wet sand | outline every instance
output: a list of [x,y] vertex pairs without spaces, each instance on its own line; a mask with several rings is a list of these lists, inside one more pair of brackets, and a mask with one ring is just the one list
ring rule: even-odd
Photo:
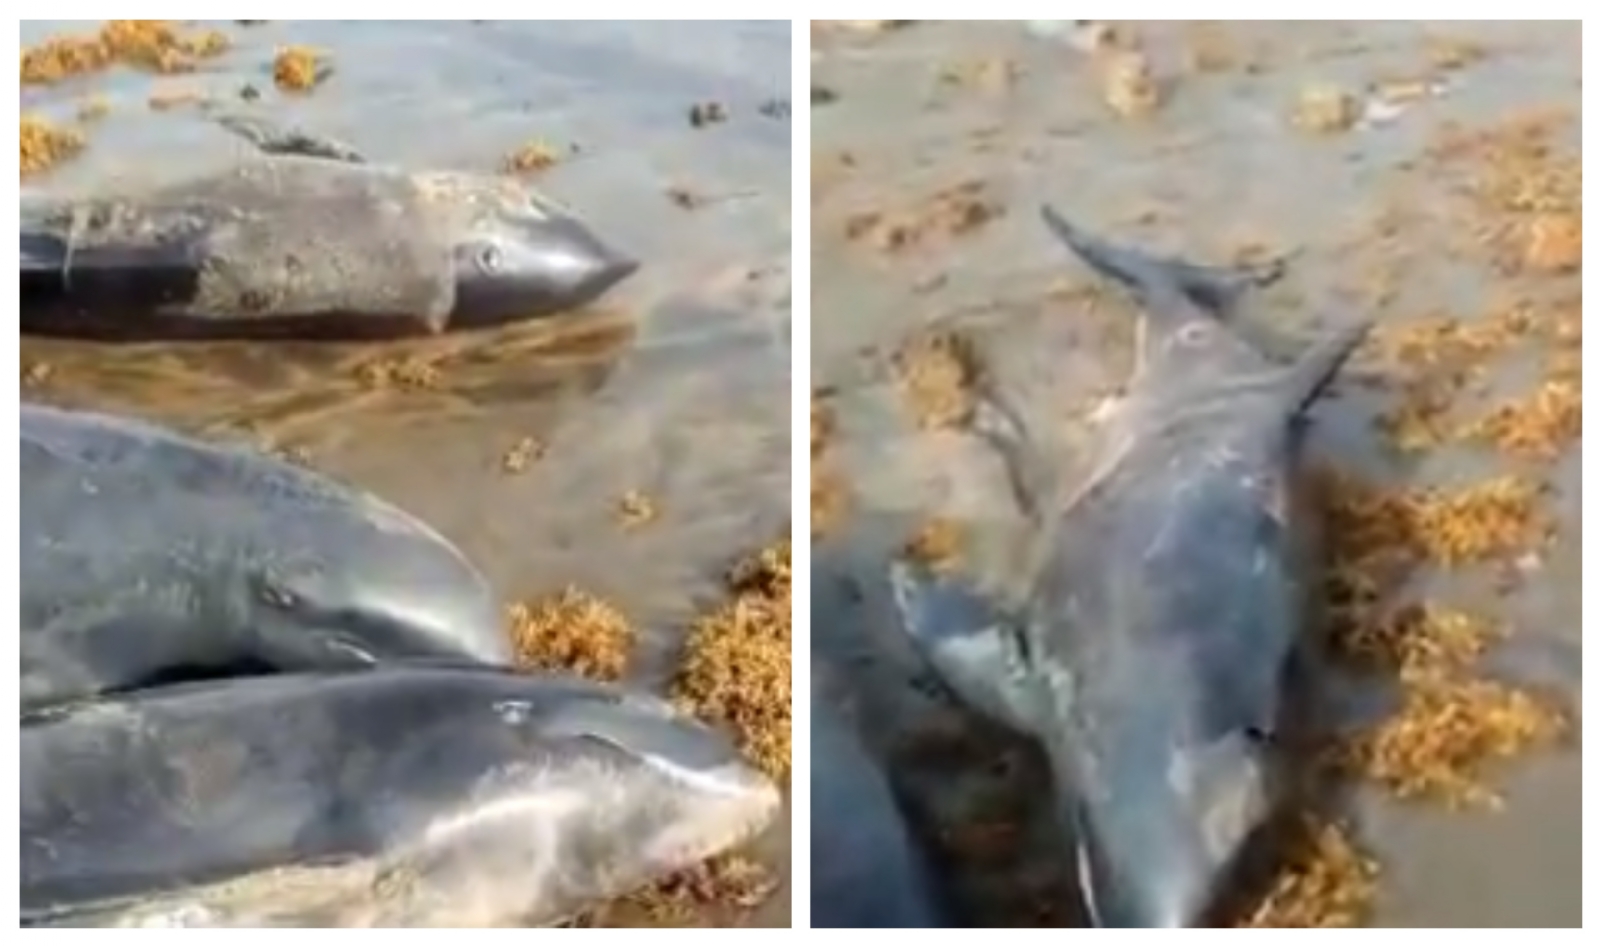
[[[1443,138],[1542,112],[1553,122],[1552,152],[1574,158],[1580,149],[1580,33],[1576,24],[1126,24],[1115,28],[1147,56],[1158,102],[1134,81],[1109,91],[1097,58],[1057,27],[1031,32],[1021,23],[916,23],[896,30],[813,29],[813,384],[832,421],[818,469],[833,479],[831,522],[813,548],[813,658],[847,668],[867,737],[889,762],[914,823],[930,841],[958,912],[972,925],[1074,925],[1070,879],[1036,759],[919,688],[914,664],[888,628],[883,564],[933,516],[961,523],[961,568],[981,579],[1002,580],[1018,525],[996,458],[972,436],[947,426],[931,430],[908,405],[895,352],[926,331],[956,327],[979,334],[1065,458],[1102,397],[1114,391],[1128,373],[1132,310],[1047,236],[1035,212],[1046,201],[1100,235],[1205,262],[1296,250],[1288,279],[1249,302],[1248,319],[1296,338],[1361,313],[1389,329],[1443,313],[1481,322],[1504,294],[1529,301],[1535,316],[1582,301],[1578,272],[1507,272],[1491,258],[1463,194],[1469,173],[1429,151]],[[1380,867],[1369,924],[1390,927],[1556,927],[1581,925],[1581,762],[1577,748],[1529,753],[1488,771],[1503,810],[1456,812],[1362,788],[1348,804],[1359,842]],[[1540,461],[1454,442],[1396,459],[1384,446],[1373,421],[1396,404],[1395,386],[1348,379],[1314,412],[1313,453],[1397,487],[1470,483],[1507,473],[1547,487],[1540,510],[1558,525],[1553,542],[1519,561],[1520,581],[1502,595],[1485,569],[1426,569],[1411,578],[1407,593],[1445,599],[1514,628],[1514,641],[1485,670],[1581,700],[1581,470],[1577,436]],[[1533,339],[1496,355],[1459,399],[1466,413],[1531,386],[1548,351]],[[1316,115],[1320,87],[1348,90],[1366,115]],[[998,807],[1006,812],[987,837],[969,830]]]
[[[762,106],[789,95],[789,27],[755,23],[271,23],[245,28],[220,22],[235,48],[190,75],[157,77],[122,69],[23,91],[22,108],[67,123],[90,96],[105,101],[108,113],[86,127],[88,146],[79,157],[25,184],[53,190],[190,173],[237,156],[240,144],[201,119],[191,105],[152,110],[151,95],[191,91],[340,139],[380,162],[493,170],[529,141],[546,142],[563,155],[537,181],[645,267],[589,312],[503,330],[374,345],[103,345],[23,339],[23,396],[31,400],[151,416],[200,433],[261,443],[376,492],[433,524],[483,568],[504,600],[536,599],[574,584],[617,605],[641,633],[631,675],[654,687],[665,685],[691,620],[726,596],[722,577],[733,562],[786,535],[789,516],[789,122]],[[700,923],[787,927],[788,815],[753,852],[784,881],[757,909],[708,908]],[[335,71],[309,95],[284,94],[272,86],[273,52],[291,44],[324,50]],[[657,515],[645,526],[625,528],[618,506],[632,490],[647,496]],[[90,24],[30,20],[21,30],[24,45]],[[697,128],[688,119],[692,105],[720,102],[727,120]],[[238,100],[246,84],[261,94],[256,102]],[[700,198],[692,207],[674,196],[683,190]]]

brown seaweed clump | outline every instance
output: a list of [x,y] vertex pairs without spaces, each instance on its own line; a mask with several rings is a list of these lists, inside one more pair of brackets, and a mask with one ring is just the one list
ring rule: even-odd
[[1553,533],[1554,525],[1539,509],[1540,485],[1515,476],[1496,477],[1455,489],[1428,487],[1390,492],[1354,478],[1332,474],[1321,481],[1334,557],[1333,570],[1337,577],[1354,581],[1365,573],[1369,584],[1374,570],[1387,574],[1390,566],[1429,563],[1447,568],[1486,562],[1510,560],[1541,547]]
[[970,419],[974,404],[972,389],[977,377],[977,364],[969,345],[961,335],[940,332],[918,337],[897,353],[894,362],[901,385],[909,406],[920,427],[927,430],[961,427]]
[[326,79],[330,69],[320,53],[305,47],[293,46],[281,49],[276,55],[273,66],[273,79],[278,88],[292,92],[309,92]]
[[20,122],[20,170],[23,177],[42,172],[78,154],[86,144],[83,136],[75,131],[58,127],[39,117],[24,115]]
[[1375,783],[1400,799],[1433,801],[1455,808],[1499,808],[1501,797],[1484,782],[1490,764],[1516,757],[1532,748],[1553,745],[1568,731],[1565,714],[1550,701],[1505,683],[1445,672],[1415,674],[1406,681],[1401,710],[1371,729],[1341,742],[1331,750],[1328,761],[1337,769]]
[[1233,926],[1247,928],[1356,928],[1368,923],[1376,893],[1378,866],[1351,841],[1348,832],[1338,825],[1307,822],[1300,827],[1299,836],[1287,845],[1288,859],[1261,900]]
[[1454,490],[1425,490],[1410,495],[1406,523],[1428,559],[1446,568],[1498,559],[1506,560],[1544,545],[1553,534],[1554,524],[1538,509],[1542,491],[1538,484],[1513,476],[1500,476]]
[[[1449,567],[1517,557],[1543,541],[1551,525],[1536,511],[1537,488],[1506,476],[1454,490],[1428,489],[1389,491],[1355,477],[1326,473],[1315,482],[1326,514],[1331,557],[1328,586],[1330,656],[1364,674],[1397,680],[1400,704],[1396,712],[1366,729],[1328,739],[1321,755],[1325,772],[1371,783],[1399,798],[1432,801],[1454,807],[1494,807],[1499,798],[1484,782],[1493,763],[1557,740],[1566,729],[1565,716],[1553,702],[1507,684],[1481,678],[1479,660],[1506,635],[1495,622],[1433,602],[1396,605],[1389,601],[1412,569],[1422,564]],[[1374,891],[1375,869],[1339,829],[1311,826],[1303,850],[1290,859],[1271,890],[1242,923],[1247,926],[1350,926],[1364,923]]]
[[1504,636],[1504,630],[1475,616],[1430,602],[1399,607],[1391,614],[1379,616],[1371,612],[1344,615],[1331,636],[1330,656],[1346,664],[1369,673],[1386,673],[1402,681],[1430,679],[1443,672],[1467,670]]
[[1529,338],[1539,326],[1529,306],[1504,306],[1478,319],[1463,319],[1446,315],[1434,316],[1381,331],[1373,337],[1380,371],[1398,385],[1396,404],[1381,417],[1379,423],[1391,447],[1404,453],[1434,448],[1461,435],[1454,413],[1461,395],[1471,386],[1481,383],[1494,360]]
[[698,717],[733,727],[745,756],[779,781],[788,778],[791,761],[792,727],[791,669],[792,617],[791,548],[786,539],[736,566],[729,580],[732,598],[694,623],[672,690],[676,699]]
[[1463,427],[1462,436],[1488,444],[1508,454],[1538,461],[1553,461],[1582,436],[1582,398],[1581,381],[1555,375],[1547,379],[1529,395],[1500,404],[1484,416]]
[[525,144],[515,150],[505,158],[503,167],[507,173],[522,174],[538,173],[547,170],[560,162],[562,153],[554,146],[542,141],[534,141]]
[[1298,128],[1309,133],[1326,135],[1346,131],[1358,121],[1361,115],[1361,106],[1355,96],[1344,90],[1329,86],[1316,86],[1304,90],[1297,101],[1293,116],[1293,124]]
[[618,681],[626,672],[636,637],[633,627],[615,607],[576,588],[570,587],[552,597],[532,604],[518,603],[509,608],[508,621],[515,657],[519,666],[528,669],[571,672],[590,679],[605,681]]
[[1469,165],[1469,192],[1477,210],[1474,233],[1501,270],[1510,273],[1551,274],[1572,273],[1581,269],[1582,157],[1565,148],[1557,136],[1577,122],[1568,110],[1541,108],[1486,127],[1449,129],[1431,145],[1430,154],[1445,167]]
[[1524,226],[1523,268],[1538,273],[1574,273],[1582,268],[1582,249],[1581,216],[1572,212],[1542,214],[1532,217]]
[[508,474],[519,474],[525,471],[545,454],[547,447],[542,441],[530,436],[526,436],[519,439],[501,455],[501,469]]
[[23,85],[53,84],[70,77],[106,70],[117,63],[159,73],[193,72],[200,61],[222,55],[232,46],[226,35],[211,29],[188,29],[168,21],[112,20],[92,34],[56,37],[22,52],[20,80]]
[[439,369],[427,359],[415,356],[381,358],[362,362],[355,367],[354,372],[357,382],[370,390],[393,389],[420,391],[437,389],[443,380]]
[[959,524],[951,520],[937,517],[925,522],[906,543],[903,550],[907,557],[935,571],[943,571],[954,567],[960,560],[963,542],[963,534]]
[[[1435,317],[1385,332],[1378,339],[1379,358],[1400,387],[1397,402],[1379,421],[1392,447],[1407,453],[1453,442],[1479,443],[1520,459],[1550,461],[1581,438],[1581,360],[1571,356],[1582,347],[1581,304],[1565,301],[1545,307],[1518,300],[1475,320]],[[1549,346],[1545,375],[1532,392],[1499,403],[1483,416],[1466,420],[1457,418],[1457,404],[1469,387],[1483,386],[1494,358],[1531,343]]]
[[629,529],[638,528],[655,521],[659,513],[656,503],[646,494],[638,490],[629,490],[618,500],[616,512],[622,526]]
[[47,384],[54,372],[54,366],[46,361],[36,361],[24,359],[21,368],[21,387],[26,388],[36,388]]
[[946,187],[906,208],[864,211],[853,215],[845,222],[845,237],[852,242],[863,242],[882,253],[894,253],[938,242],[947,242],[971,234],[1002,214],[1004,208],[991,197],[984,182],[973,180]]
[[1390,673],[1403,685],[1399,711],[1370,728],[1331,744],[1325,760],[1333,770],[1377,784],[1398,798],[1428,800],[1454,807],[1497,807],[1500,797],[1484,784],[1487,770],[1493,763],[1557,741],[1567,730],[1565,715],[1552,701],[1497,681],[1479,679],[1474,675],[1475,665],[1504,635],[1504,630],[1471,615],[1431,603],[1408,605],[1383,618],[1372,612],[1345,623],[1334,639],[1333,655],[1365,671]]
[[1148,58],[1140,52],[1128,51],[1109,55],[1102,67],[1103,98],[1107,106],[1118,116],[1126,119],[1148,117],[1160,109],[1165,96],[1163,85],[1155,76]]
[[747,911],[764,903],[778,887],[778,879],[759,862],[740,854],[725,854],[666,877],[644,889],[586,912],[565,925],[577,928],[718,928],[725,912],[730,910]]

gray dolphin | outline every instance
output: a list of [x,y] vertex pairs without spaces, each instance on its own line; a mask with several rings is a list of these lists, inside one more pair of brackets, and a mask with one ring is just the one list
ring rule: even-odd
[[29,332],[118,338],[319,336],[381,337],[521,321],[573,310],[594,301],[637,269],[639,263],[605,244],[576,217],[513,176],[451,171],[416,171],[373,165],[349,147],[293,128],[280,128],[258,119],[223,114],[216,121],[254,144],[264,153],[223,171],[140,193],[24,198],[21,225],[22,329]]
[[476,927],[549,924],[741,843],[766,825],[781,803],[772,783],[740,760],[724,736],[678,714],[662,700],[607,686],[493,670],[410,665],[338,674],[285,675],[183,685],[51,709],[21,728],[21,904],[24,924],[39,926],[169,926]]
[[1256,268],[1216,269],[1152,256],[1097,240],[1045,207],[1046,225],[1090,267],[1131,289],[1147,313],[1136,377],[1105,434],[1110,454],[1073,496],[1048,483],[1055,480],[1013,406],[992,392],[984,401],[982,431],[1005,456],[1019,499],[1036,522],[1027,547],[1026,602],[1009,608],[901,562],[891,576],[906,632],[960,698],[1038,738],[1051,762],[1064,819],[1076,841],[1085,903],[1098,926],[1176,928],[1202,923],[1247,842],[1274,815],[1285,784],[1271,740],[1281,719],[1285,677],[1309,614],[1315,532],[1296,499],[1304,414],[1366,334],[1365,321],[1333,332],[1288,364],[1275,363],[1225,324],[1225,317],[1248,288],[1280,277],[1283,261]]
[[193,440],[147,422],[25,404],[20,417],[21,704],[24,709],[179,677],[227,672],[355,667],[389,659],[426,658],[507,664],[510,654],[498,607],[485,579],[449,542],[418,520],[381,500],[301,467],[247,450]]
[[885,774],[867,753],[850,721],[814,683],[811,702],[811,923],[813,928],[936,928],[944,926],[934,900],[926,863],[907,831]]

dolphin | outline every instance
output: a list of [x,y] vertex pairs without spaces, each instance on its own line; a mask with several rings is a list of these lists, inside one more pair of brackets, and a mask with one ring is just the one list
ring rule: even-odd
[[1371,328],[1364,320],[1331,331],[1291,362],[1274,361],[1227,323],[1246,290],[1281,278],[1284,259],[1256,267],[1215,268],[1159,257],[1098,239],[1045,206],[1043,221],[1089,268],[1129,289],[1146,312],[1132,385],[1105,429],[1107,454],[1084,485],[1069,493],[992,377],[982,379],[977,429],[1003,456],[1020,504],[1030,519],[1020,602],[993,601],[957,580],[939,579],[911,563],[895,562],[890,575],[904,633],[951,689],[974,708],[1037,739],[1051,763],[1062,818],[1077,853],[1083,899],[1096,926],[1176,928],[1203,924],[1247,846],[1278,813],[1288,785],[1275,742],[1296,652],[1311,613],[1317,532],[1298,491],[1306,412]]
[[725,736],[675,712],[665,701],[615,687],[497,670],[412,664],[340,673],[294,674],[192,683],[55,707],[26,719],[21,729],[21,906],[24,925],[139,927],[477,927],[549,924],[726,850],[763,829],[781,804],[775,785],[740,759]]
[[24,403],[20,419],[20,665],[22,709],[188,677],[267,671],[345,668],[410,657],[505,665],[512,658],[499,609],[486,580],[453,545],[419,520],[375,497],[289,463],[242,448],[200,442],[143,421]]
[[250,116],[212,115],[218,124],[256,146],[260,154],[217,172],[139,192],[80,195],[24,195],[20,247],[22,330],[35,333],[122,339],[205,337],[312,337],[377,338],[504,324],[562,313],[590,304],[637,270],[639,262],[605,243],[568,210],[513,176],[444,170],[416,171],[372,164],[342,143]]
[[850,720],[815,686],[815,660],[811,706],[811,924],[813,928],[937,928],[945,926],[934,898],[924,854],[909,835],[884,772],[868,754]]

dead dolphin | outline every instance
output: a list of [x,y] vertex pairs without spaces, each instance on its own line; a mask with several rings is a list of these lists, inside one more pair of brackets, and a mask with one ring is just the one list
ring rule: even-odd
[[1334,331],[1290,363],[1276,363],[1224,323],[1246,288],[1278,278],[1283,264],[1227,270],[1162,259],[1095,239],[1045,207],[1047,226],[1091,267],[1133,290],[1147,314],[1134,383],[1104,433],[1110,454],[1075,494],[1063,493],[1011,403],[990,395],[984,431],[1005,456],[1021,503],[1037,522],[1027,547],[1024,603],[1008,609],[901,562],[892,575],[907,633],[962,699],[1036,736],[1051,761],[1064,816],[1075,838],[1086,905],[1098,926],[1174,928],[1202,923],[1247,841],[1276,813],[1281,771],[1271,744],[1283,704],[1285,675],[1309,614],[1315,531],[1295,499],[1304,415],[1370,328],[1365,322]]
[[881,768],[871,759],[850,721],[814,685],[811,703],[811,924],[813,928],[942,928],[922,854],[907,831],[889,784]]
[[175,678],[254,670],[333,669],[407,657],[507,664],[510,654],[497,605],[485,579],[449,542],[418,520],[375,497],[289,463],[244,449],[195,441],[147,422],[25,404],[20,415],[21,702],[24,709]]
[[547,924],[702,860],[746,839],[767,824],[781,801],[773,784],[740,760],[729,741],[652,697],[572,679],[533,677],[493,669],[398,666],[337,674],[283,675],[181,685],[56,708],[25,721],[21,731],[21,903],[23,924],[38,926],[171,926],[474,927]]
[[21,319],[24,332],[121,338],[318,336],[381,337],[526,320],[572,310],[594,301],[637,269],[637,262],[604,244],[577,218],[513,176],[449,171],[414,171],[368,164],[349,147],[293,129],[279,129],[257,119],[223,115],[218,122],[257,145],[263,154],[222,171],[140,193],[24,198],[21,225]]

